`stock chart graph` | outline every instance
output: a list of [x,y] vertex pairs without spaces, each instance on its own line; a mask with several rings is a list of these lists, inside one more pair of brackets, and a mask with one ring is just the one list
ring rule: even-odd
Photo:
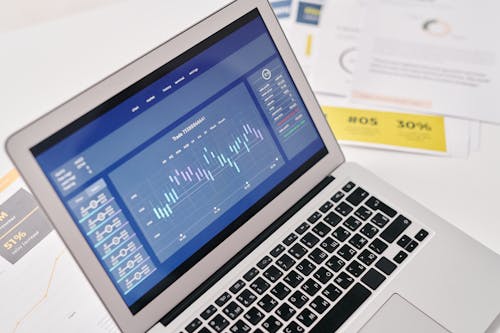
[[[264,140],[261,130],[253,127],[249,124],[243,124],[240,134],[235,131],[231,136],[230,140],[223,148],[224,152],[211,149],[209,150],[205,145],[202,149],[200,153],[203,157],[201,166],[192,167],[188,166],[180,170],[176,168],[172,169],[172,174],[168,175],[168,179],[170,183],[166,192],[163,192],[163,197],[157,205],[152,206],[153,211],[157,220],[175,218],[173,208],[180,201],[180,197],[174,188],[185,187],[194,187],[209,182],[216,182],[215,177],[218,177],[224,168],[232,168],[238,175],[242,172],[237,162],[241,158],[242,154],[252,153],[251,149]],[[216,126],[210,126],[211,130],[216,130],[217,126],[221,126],[225,119],[224,117]],[[197,136],[202,139],[203,135],[201,134]],[[189,190],[183,192],[188,194]],[[165,160],[164,164],[168,163]]]
[[284,161],[245,86],[240,84],[180,124],[111,173],[110,178],[124,201],[160,262],[164,261],[204,230],[231,208],[251,193],[254,189],[282,166]]

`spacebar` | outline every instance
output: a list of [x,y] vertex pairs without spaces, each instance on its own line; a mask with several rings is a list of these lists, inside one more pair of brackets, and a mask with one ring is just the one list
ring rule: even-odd
[[317,333],[333,332],[340,328],[345,321],[352,315],[371,294],[371,292],[365,287],[359,283],[357,283],[345,295],[313,328],[310,332]]

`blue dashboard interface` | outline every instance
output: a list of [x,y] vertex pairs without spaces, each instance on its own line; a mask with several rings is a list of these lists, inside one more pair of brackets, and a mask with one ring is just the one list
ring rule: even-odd
[[241,225],[244,213],[271,200],[277,190],[286,186],[327,153],[326,149],[276,48],[258,12],[254,10],[143,79],[32,149],[37,160],[103,267],[128,306],[134,314],[226,237],[234,223]]

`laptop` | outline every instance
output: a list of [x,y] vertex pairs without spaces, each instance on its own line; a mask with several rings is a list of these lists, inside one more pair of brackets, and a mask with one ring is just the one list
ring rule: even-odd
[[500,257],[357,164],[347,163],[270,7],[266,0],[240,0],[232,3],[78,95],[8,138],[7,150],[73,256],[122,332],[364,332],[484,332],[500,311]]

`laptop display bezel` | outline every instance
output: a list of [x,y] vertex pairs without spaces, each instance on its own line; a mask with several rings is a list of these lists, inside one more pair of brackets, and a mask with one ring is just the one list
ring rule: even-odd
[[[141,332],[149,328],[231,257],[261,232],[305,193],[344,161],[343,155],[326,122],[303,73],[300,68],[267,1],[263,0],[240,0],[229,5],[100,82],[15,134],[7,141],[7,149],[14,162],[27,181],[65,243],[103,302],[121,329],[128,332]],[[218,246],[209,254],[136,314],[132,314],[77,228],[30,151],[33,146],[87,113],[92,109],[201,41],[205,39],[255,8],[257,8],[294,81],[327,148],[329,153],[280,194],[239,229]]]

